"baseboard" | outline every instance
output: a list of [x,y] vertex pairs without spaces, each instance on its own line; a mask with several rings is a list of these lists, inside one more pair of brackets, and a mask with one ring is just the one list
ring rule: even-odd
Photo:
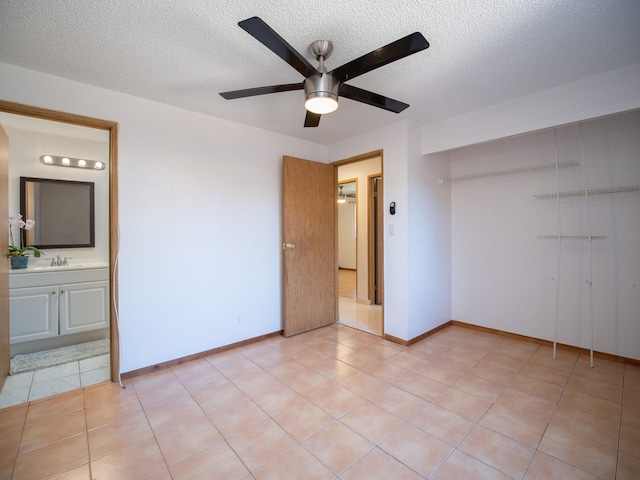
[[390,341],[394,343],[400,344],[404,346],[410,346],[426,338],[447,327],[452,325],[452,321],[448,321],[441,325],[420,335],[409,340],[405,340],[386,334],[384,334],[383,338]]
[[266,339],[283,334],[283,330],[263,335],[224,346],[175,359],[135,370],[127,372],[121,374],[121,379],[124,380],[169,368],[191,361],[224,352],[233,349],[259,342]]
[[[518,340],[546,346],[553,346],[553,342],[551,341],[495,329],[453,320],[451,320],[450,324],[461,327],[499,335]],[[640,360],[602,352],[594,351],[594,357],[637,366],[640,366]],[[590,354],[590,350],[582,347],[578,347],[566,344],[556,343],[556,347],[565,350],[588,355]]]

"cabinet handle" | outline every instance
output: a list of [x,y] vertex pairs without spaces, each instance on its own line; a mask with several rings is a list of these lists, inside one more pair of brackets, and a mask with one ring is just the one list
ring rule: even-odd
[[56,291],[52,291],[51,293],[52,295],[56,295],[58,293]]
[[60,293],[63,294],[66,292],[63,290],[61,290]]

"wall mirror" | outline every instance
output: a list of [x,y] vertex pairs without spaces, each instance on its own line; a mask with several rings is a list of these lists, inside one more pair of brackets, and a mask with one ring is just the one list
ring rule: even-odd
[[95,214],[94,209],[95,195],[93,182],[72,181],[26,177],[20,177],[20,211],[24,219],[32,219],[36,222],[34,228],[28,231],[20,231],[25,235],[26,245],[33,245],[40,249],[52,248],[68,248],[95,247]]

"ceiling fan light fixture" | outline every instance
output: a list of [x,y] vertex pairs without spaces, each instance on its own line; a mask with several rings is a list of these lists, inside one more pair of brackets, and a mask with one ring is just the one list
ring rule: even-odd
[[335,111],[338,107],[338,94],[339,82],[331,75],[327,73],[323,73],[320,75],[313,75],[305,79],[304,86],[305,94],[306,98],[305,103],[305,108],[312,113],[321,114],[327,114]]

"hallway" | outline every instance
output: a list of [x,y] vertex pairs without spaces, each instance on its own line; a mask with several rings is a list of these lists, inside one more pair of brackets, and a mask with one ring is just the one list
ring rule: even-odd
[[348,326],[370,333],[380,336],[383,334],[382,317],[382,306],[378,305],[369,305],[356,302],[357,295],[356,292],[356,271],[348,269],[339,269],[339,323]]

